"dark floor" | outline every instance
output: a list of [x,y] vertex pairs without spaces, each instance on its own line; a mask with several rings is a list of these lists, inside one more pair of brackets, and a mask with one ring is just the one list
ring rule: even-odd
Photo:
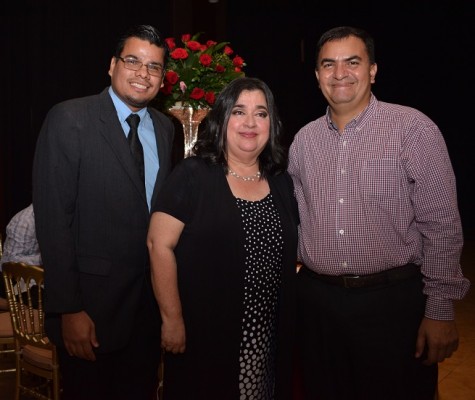
[[[462,265],[464,273],[472,282],[472,289],[464,299],[456,303],[456,318],[460,339],[460,343],[458,351],[449,359],[439,365],[439,400],[475,400],[475,239],[473,240],[467,240],[464,249],[462,259]],[[12,400],[14,393],[14,373],[0,374],[0,400]],[[0,369],[13,364],[12,360],[4,357],[0,357]],[[22,396],[21,400],[31,400],[30,397]]]

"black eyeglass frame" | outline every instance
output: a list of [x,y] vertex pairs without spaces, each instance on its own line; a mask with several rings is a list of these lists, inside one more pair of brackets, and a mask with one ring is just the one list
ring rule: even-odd
[[164,75],[164,68],[162,65],[154,63],[145,64],[142,62],[132,57],[128,57],[124,58],[120,56],[115,57],[120,60],[124,63],[124,67],[129,70],[138,71],[145,65],[148,73],[152,76],[160,77]]

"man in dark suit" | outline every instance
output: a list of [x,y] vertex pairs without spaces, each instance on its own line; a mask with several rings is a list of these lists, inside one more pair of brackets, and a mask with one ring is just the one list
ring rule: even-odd
[[[64,399],[150,399],[156,385],[160,348],[159,312],[151,289],[148,251],[146,242],[150,205],[171,168],[171,153],[174,131],[173,124],[166,116],[147,105],[157,94],[162,84],[168,50],[163,37],[153,27],[141,25],[131,28],[119,41],[110,64],[111,85],[98,95],[66,101],[53,107],[46,117],[38,139],[33,168],[33,198],[37,235],[45,267],[46,311],[46,327],[48,336],[58,347]],[[131,112],[139,116],[138,134],[144,160],[140,169],[126,140],[132,130],[127,121]]]

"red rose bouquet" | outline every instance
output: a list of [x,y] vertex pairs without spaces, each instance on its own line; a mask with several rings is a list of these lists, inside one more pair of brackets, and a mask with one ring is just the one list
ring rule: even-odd
[[234,53],[228,42],[218,43],[209,39],[206,43],[200,43],[198,39],[201,33],[193,35],[185,34],[181,36],[182,47],[177,47],[175,38],[167,38],[166,41],[170,50],[167,67],[163,81],[164,85],[161,89],[157,99],[160,107],[167,109],[178,104],[182,106],[190,106],[194,109],[212,107],[218,94],[229,82],[238,77],[245,75],[242,69],[246,65],[243,58]]

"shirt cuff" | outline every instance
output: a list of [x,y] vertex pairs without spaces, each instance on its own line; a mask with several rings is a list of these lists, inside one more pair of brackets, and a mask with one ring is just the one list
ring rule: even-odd
[[455,319],[455,315],[453,301],[449,299],[444,299],[433,297],[428,297],[427,299],[425,313],[425,317],[435,320],[448,321],[452,321]]

